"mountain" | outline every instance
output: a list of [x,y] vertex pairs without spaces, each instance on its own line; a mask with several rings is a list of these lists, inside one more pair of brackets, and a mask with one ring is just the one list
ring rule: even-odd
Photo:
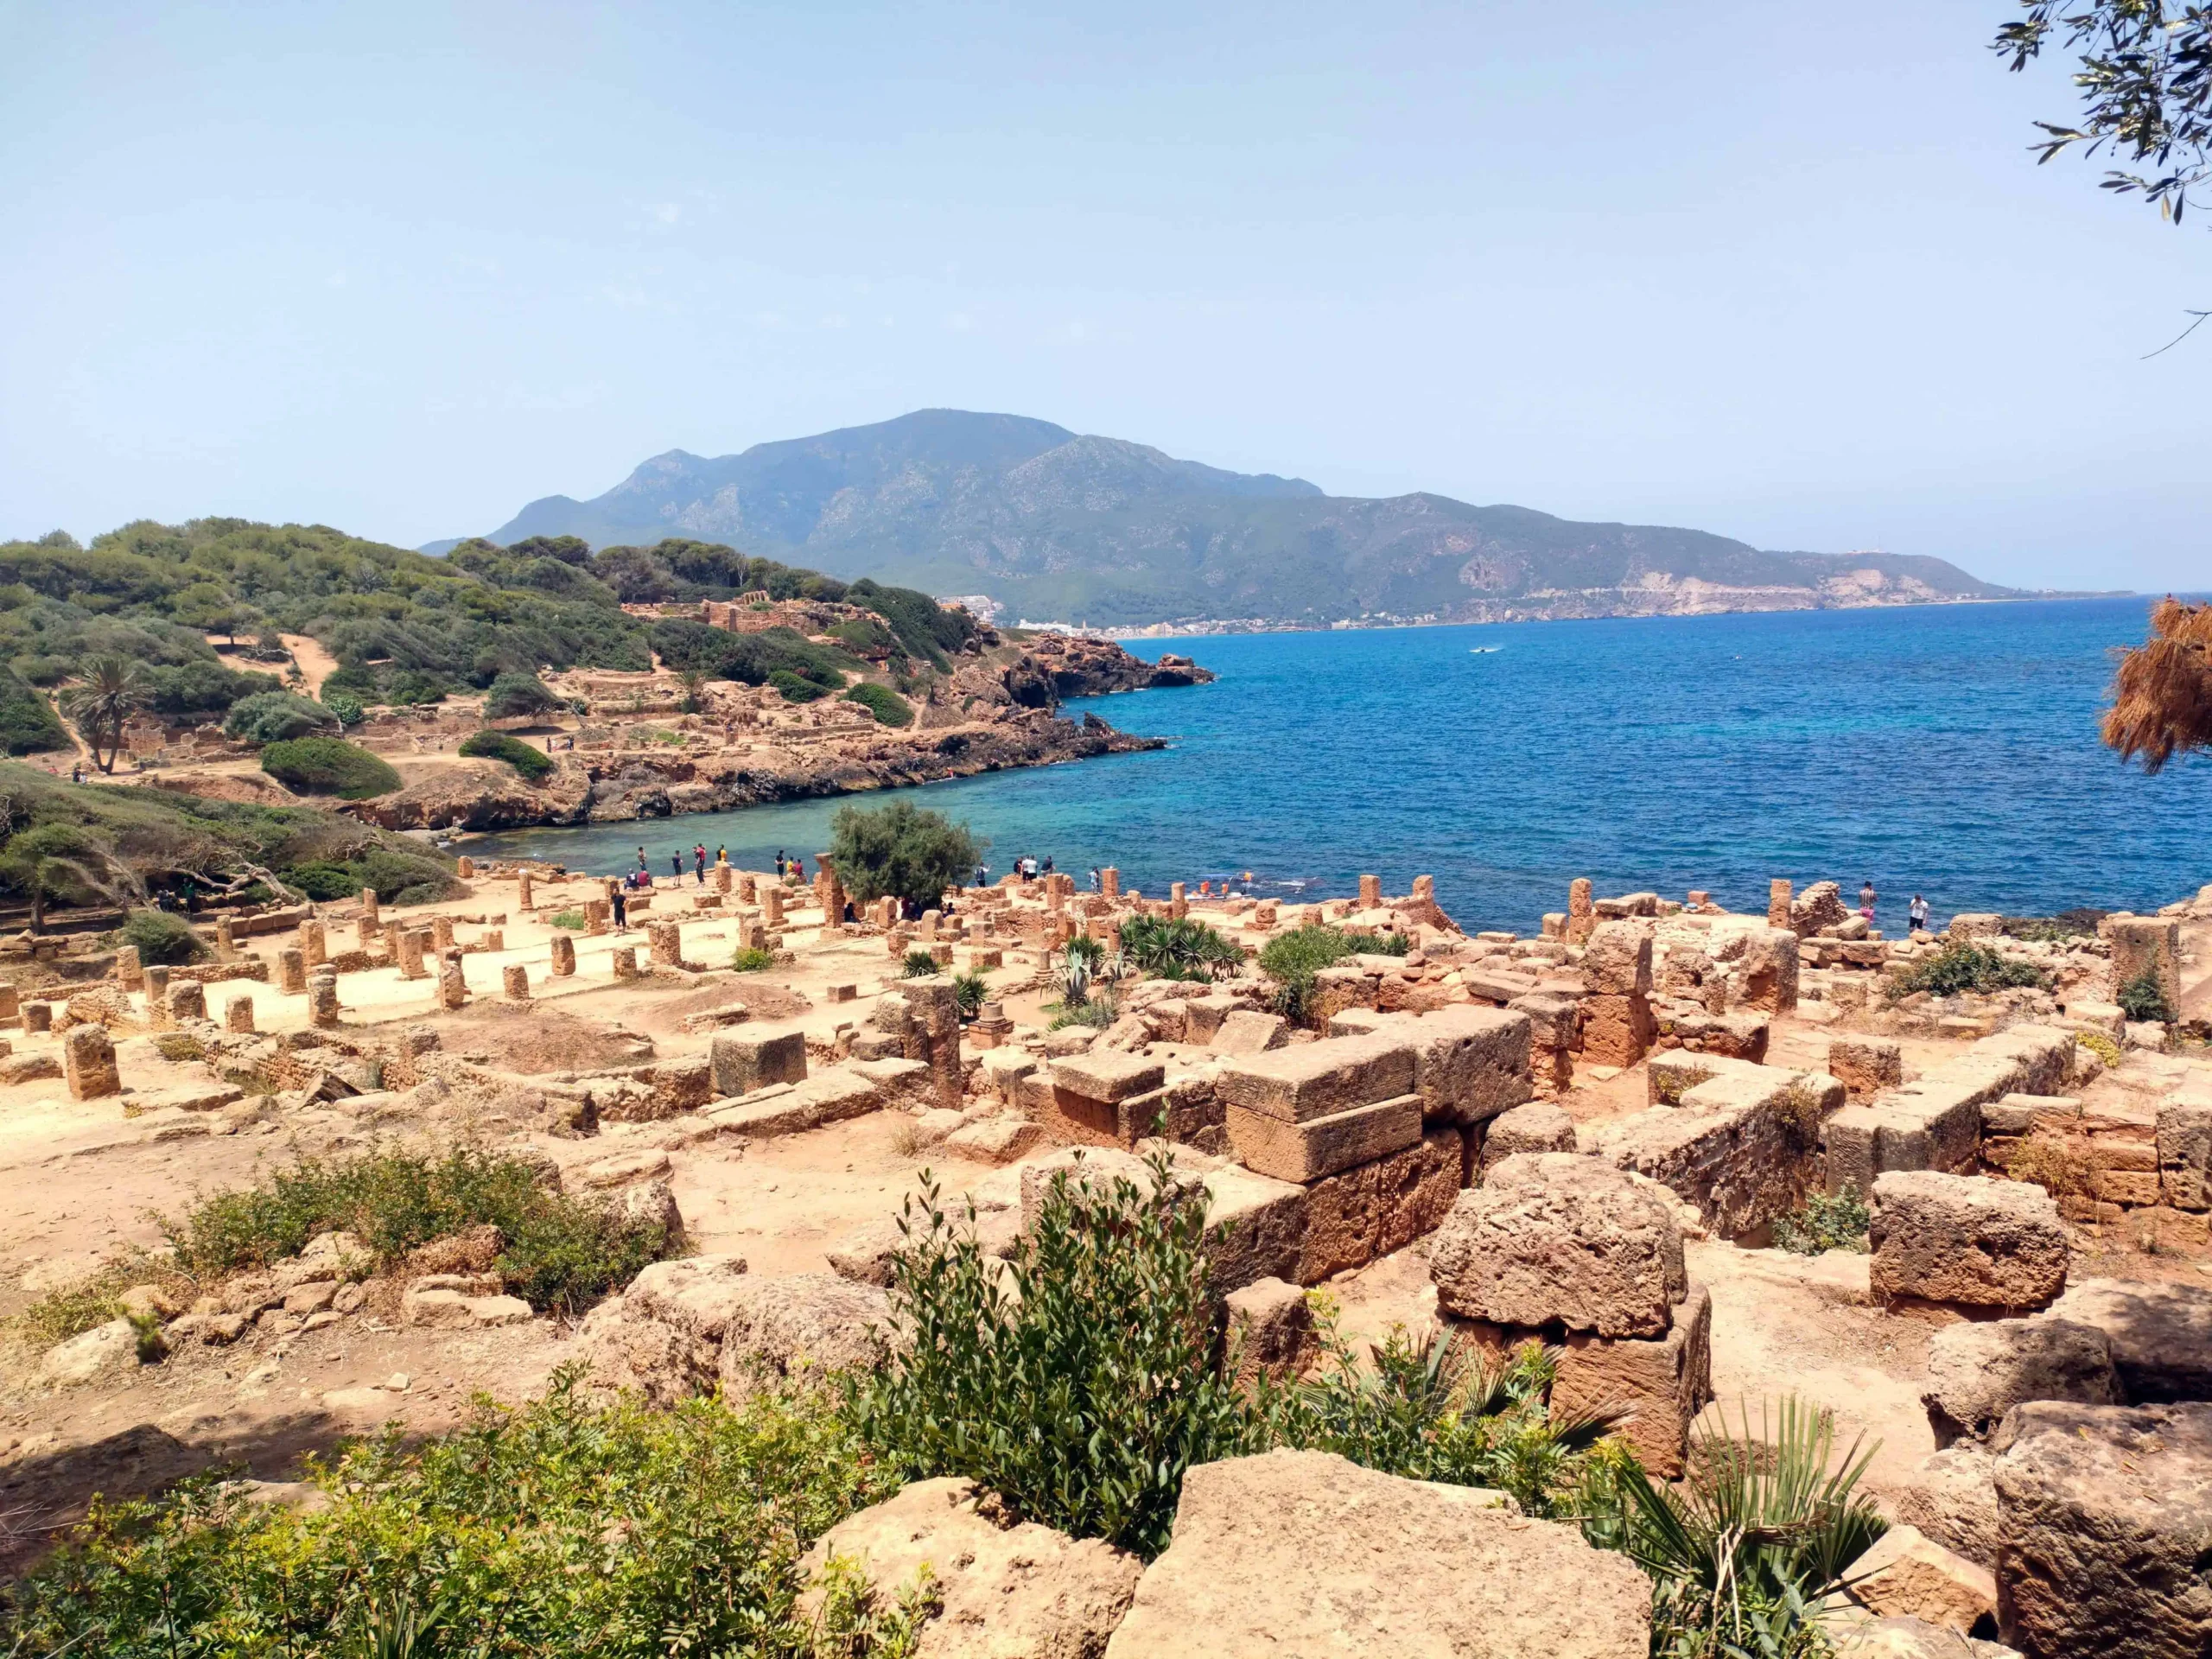
[[531,503],[488,538],[505,546],[531,537],[576,536],[597,547],[677,537],[728,543],[746,553],[948,594],[987,594],[1014,616],[1118,626],[1236,620],[1313,626],[1347,620],[1484,620],[1540,616],[1662,613],[1995,598],[2010,594],[1937,558],[1870,554],[1773,553],[1694,529],[1573,522],[1516,505],[1477,506],[1427,493],[1383,499],[1332,497],[1305,480],[1229,473],[1136,444],[1015,416],[933,410],[711,459],[675,449],[645,461],[614,488],[588,500],[553,495]]

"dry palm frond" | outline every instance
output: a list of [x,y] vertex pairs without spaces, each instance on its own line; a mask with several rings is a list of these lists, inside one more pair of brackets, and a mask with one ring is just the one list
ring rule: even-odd
[[2102,739],[2126,760],[2140,757],[2146,772],[2157,773],[2175,754],[2212,747],[2212,604],[2192,605],[2167,597],[2152,612],[2151,637],[2142,646],[2122,652],[2113,689],[2113,703],[2102,720]]

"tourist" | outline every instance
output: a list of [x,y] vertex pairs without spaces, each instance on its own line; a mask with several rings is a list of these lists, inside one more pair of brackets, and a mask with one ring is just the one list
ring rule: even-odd
[[1862,917],[1871,926],[1874,919],[1877,893],[1870,877],[1863,882],[1859,892],[1860,912]]
[[789,875],[791,880],[803,884],[805,880],[804,862],[803,855],[795,855],[791,859]]
[[1929,931],[1929,906],[1923,896],[1916,892],[1908,906],[1910,932],[1925,932]]
[[698,885],[703,887],[705,879],[706,851],[702,842],[695,845],[694,852],[695,871]]
[[627,899],[621,884],[617,883],[610,893],[613,925],[617,932],[626,931]]
[[641,845],[637,848],[636,851],[638,868],[640,871],[646,871],[649,868],[645,850]]
[[727,853],[726,844],[718,844],[715,853],[715,861],[718,868],[727,866],[728,861]]
[[974,885],[980,888],[988,885],[988,871],[987,864],[979,863],[976,868],[974,874]]
[[683,856],[680,849],[671,854],[672,877],[680,885]]
[[1096,893],[1102,890],[1102,877],[1099,867],[1091,867],[1088,873],[1089,887],[1091,892]]
[[784,878],[787,874],[787,860],[785,853],[779,848],[775,859],[775,870],[779,880]]
[[1048,855],[1043,861],[1042,872],[1048,875],[1053,872],[1054,868],[1053,858]]

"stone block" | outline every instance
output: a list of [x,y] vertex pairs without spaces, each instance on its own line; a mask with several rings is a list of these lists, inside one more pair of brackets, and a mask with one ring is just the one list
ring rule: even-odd
[[1173,1078],[1160,1088],[1117,1103],[1114,1109],[1117,1142],[1133,1147],[1141,1140],[1155,1137],[1189,1146],[1214,1155],[1225,1155],[1230,1149],[1225,1128],[1225,1109],[1219,1100],[1211,1077],[1202,1074],[1185,1074]]
[[2099,1328],[2046,1314],[2034,1319],[1961,1323],[1939,1330],[1930,1344],[1927,1382],[1922,1396],[1939,1449],[1964,1438],[1986,1442],[2011,1408],[2028,1400],[2057,1400],[2094,1404],[2120,1404],[2123,1400],[2109,1340]]
[[1649,1643],[1649,1583],[1625,1556],[1596,1550],[1570,1525],[1523,1519],[1500,1494],[1388,1476],[1329,1453],[1283,1450],[1192,1467],[1185,1477],[1169,1548],[1144,1574],[1129,1611],[1106,1647],[1106,1659],[1198,1659],[1198,1656],[1331,1656],[1332,1659],[1391,1659],[1458,1654],[1481,1659],[1644,1659]]
[[1209,1043],[1217,1052],[1233,1056],[1255,1055],[1285,1047],[1288,1042],[1288,1022],[1280,1015],[1250,1009],[1239,1009],[1226,1015]]
[[1991,1571],[1929,1539],[1909,1524],[1895,1525],[1845,1571],[1852,1598],[1877,1616],[1915,1618],[1964,1635],[1994,1626],[1997,1600],[1996,1582]]
[[2044,1307],[2064,1289],[2069,1258],[2068,1239],[2055,1202],[2043,1189],[2027,1184],[1929,1172],[1889,1172],[1876,1178],[1869,1287],[1878,1298],[1910,1297],[1936,1302],[2021,1310]]
[[510,963],[504,966],[502,971],[503,994],[506,1000],[513,1001],[523,1001],[531,1000],[527,968],[523,963]]
[[2200,1092],[2179,1094],[2160,1103],[2158,1111],[2155,1135],[2163,1202],[2180,1211],[2202,1211],[2212,1208],[2212,1094]]
[[1310,1285],[1402,1249],[1433,1231],[1449,1213],[1461,1187],[1465,1161],[1464,1131],[1444,1126],[1429,1128],[1413,1146],[1313,1181],[1306,1193],[1305,1229],[1297,1281]]
[[1414,1045],[1415,1061],[1414,1089],[1421,1097],[1427,1122],[1468,1127],[1481,1124],[1528,1101],[1533,1094],[1531,1060],[1535,1021],[1527,1012],[1455,1004],[1389,1026],[1389,1033]]
[[2158,981],[2170,1007],[2178,1010],[2182,1002],[2180,922],[2175,918],[2113,917],[2100,922],[2099,931],[2111,944],[2113,982],[2117,989],[2145,975]]
[[724,1032],[714,1037],[709,1049],[716,1096],[726,1097],[743,1095],[772,1084],[800,1082],[808,1076],[804,1032],[793,1030],[772,1033]]
[[227,999],[225,1008],[225,1027],[228,1032],[241,1033],[253,1033],[256,1030],[254,998],[247,995],[236,995]]
[[1647,998],[1637,995],[1594,995],[1582,999],[1580,1013],[1580,1048],[1586,1062],[1625,1068],[1639,1063],[1649,1051],[1656,1034],[1656,1026]]
[[1906,1481],[1891,1493],[1897,1519],[1982,1567],[1993,1567],[1997,1559],[1998,1508],[1993,1474],[1993,1459],[1986,1444],[1962,1440],[1921,1461]]
[[1574,1154],[1533,1154],[1510,1158],[1487,1171],[1483,1187],[1462,1192],[1431,1242],[1431,1271],[1440,1311],[1457,1317],[1532,1328],[1555,1325],[1608,1337],[1662,1338],[1673,1325],[1673,1309],[1688,1293],[1680,1230],[1673,1210],[1664,1198],[1621,1170]]
[[1898,1044],[1890,1040],[1862,1037],[1832,1039],[1827,1049],[1827,1071],[1843,1083],[1849,1096],[1862,1097],[1898,1086],[1904,1082],[1902,1052]]
[[1184,1002],[1185,1023],[1185,1041],[1197,1045],[1210,1045],[1228,1017],[1243,1006],[1236,997],[1224,993],[1214,993],[1202,997],[1185,999]]
[[74,1027],[63,1035],[63,1072],[71,1098],[80,1101],[95,1099],[119,1094],[122,1087],[113,1045],[103,1026],[94,1024]]
[[2212,1400],[2212,1286],[2189,1283],[2089,1280],[2071,1286],[2050,1310],[2050,1317],[2094,1326],[2106,1334],[2126,1397],[2137,1403]]
[[1483,1135],[1481,1158],[1485,1168],[1513,1155],[1527,1153],[1572,1153],[1578,1150],[1574,1122],[1563,1109],[1548,1103],[1534,1103],[1510,1109],[1491,1122]]
[[1054,1090],[1090,1101],[1109,1104],[1160,1088],[1165,1079],[1164,1064],[1123,1052],[1096,1050],[1086,1053],[1053,1062],[1051,1070]]
[[1690,1426],[1713,1395],[1711,1377],[1711,1294],[1704,1287],[1692,1283],[1684,1300],[1671,1308],[1671,1324],[1664,1335],[1653,1339],[1610,1338],[1583,1332],[1569,1332],[1560,1357],[1549,1406],[1554,1417],[1569,1417],[1624,1406],[1632,1408],[1634,1414],[1619,1432],[1649,1473],[1671,1480],[1683,1473]]
[[1409,1093],[1395,1098],[1356,1107],[1325,1116],[1289,1120],[1229,1103],[1224,1116],[1230,1141],[1239,1160],[1255,1172],[1286,1181],[1310,1182],[1415,1145],[1421,1138],[1421,1097]]
[[1999,1501],[1998,1619],[2001,1637],[2030,1659],[2075,1659],[2092,1655],[2145,1659],[2196,1659],[2212,1639],[2212,1579],[2205,1572],[2206,1540],[2212,1537],[2212,1406],[2196,1404],[2128,1408],[2035,1402],[2017,1407],[2001,1429],[1993,1472]]
[[1734,999],[1738,1006],[1772,1014],[1787,1014],[1795,1010],[1798,1003],[1800,961],[1798,933],[1790,930],[1770,927],[1745,933],[1743,952],[1738,962]]
[[1225,1105],[1291,1124],[1326,1116],[1412,1093],[1414,1084],[1415,1060],[1414,1046],[1392,1027],[1370,1036],[1327,1039],[1254,1057],[1241,1057],[1224,1063],[1216,1084]]
[[1312,1308],[1302,1287],[1271,1276],[1229,1293],[1224,1299],[1229,1357],[1234,1359],[1236,1376],[1246,1381],[1264,1375],[1280,1382],[1297,1378],[1319,1354],[1319,1341]]
[[206,990],[202,983],[187,981],[175,984],[171,988],[168,1001],[173,1020],[201,1020],[207,1018]]
[[1607,921],[1596,924],[1589,937],[1581,966],[1591,991],[1599,995],[1648,995],[1652,988],[1653,940],[1650,930],[1629,921]]
[[1586,1149],[1613,1166],[1656,1180],[1700,1211],[1714,1232],[1731,1240],[1758,1236],[1775,1219],[1796,1209],[1821,1179],[1820,1139],[1823,1121],[1842,1101],[1841,1085],[1821,1072],[1792,1073],[1774,1068],[1743,1067],[1722,1072],[1685,1092],[1678,1107],[1655,1109],[1594,1128],[1578,1137]]
[[577,969],[574,940],[565,930],[556,930],[550,943],[550,975],[555,977],[574,976]]

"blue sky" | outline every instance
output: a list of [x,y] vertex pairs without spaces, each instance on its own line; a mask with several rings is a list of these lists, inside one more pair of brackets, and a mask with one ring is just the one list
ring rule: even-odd
[[2097,191],[2094,166],[2031,163],[2031,119],[2071,112],[2061,64],[2015,78],[1985,49],[2009,0],[1730,3],[998,6],[111,3],[0,3],[0,536],[214,513],[321,521],[403,543],[492,528],[538,494],[594,494],[666,448],[710,454],[931,405],[1012,411],[1363,495],[1421,489],[1586,518],[1694,524],[1775,548],[1931,553],[2027,586],[2212,586],[2203,500],[2212,333],[2145,362],[2212,293],[2212,241]]

